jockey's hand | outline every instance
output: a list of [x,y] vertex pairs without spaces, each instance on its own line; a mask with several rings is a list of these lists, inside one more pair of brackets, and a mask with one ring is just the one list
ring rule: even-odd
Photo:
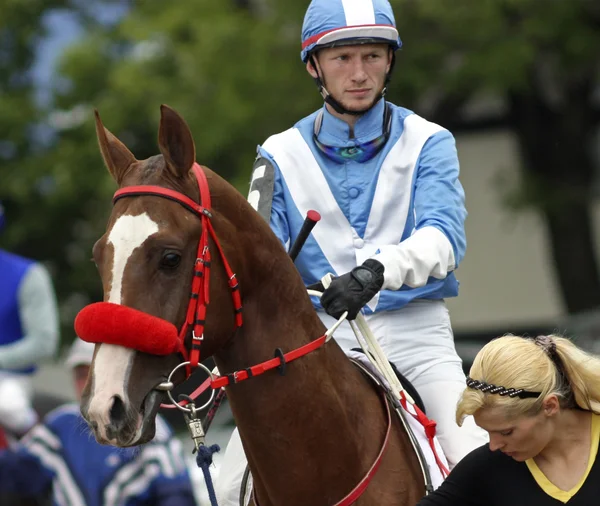
[[384,266],[378,261],[374,259],[368,259],[361,265],[356,267],[351,271],[332,280],[330,285],[324,292],[321,298],[321,303],[326,312],[331,316],[337,319],[340,318],[344,311],[348,311],[347,319],[352,320],[356,318],[359,312],[367,302],[371,300],[382,287],[384,280]]

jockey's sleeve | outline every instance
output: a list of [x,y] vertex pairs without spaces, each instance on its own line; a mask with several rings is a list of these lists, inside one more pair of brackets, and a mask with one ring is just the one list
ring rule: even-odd
[[23,331],[23,338],[11,344],[0,347],[0,368],[7,369],[18,369],[36,364],[41,360],[52,356],[56,351],[59,338],[59,328],[57,303],[49,272],[40,264],[33,264],[26,273],[18,289],[18,299],[19,315]]
[[267,151],[259,147],[258,154],[254,164],[252,177],[248,199],[250,203],[269,224],[272,230],[287,250],[289,246],[290,235],[284,198],[284,193],[282,180],[280,171],[276,163]]
[[418,159],[415,174],[415,188],[413,198],[413,207],[415,226],[411,236],[396,245],[382,245],[373,257],[385,266],[385,278],[383,289],[398,290],[404,285],[416,287],[424,286],[430,277],[443,279],[458,266],[464,255],[466,247],[464,223],[467,214],[464,201],[464,191],[458,179],[459,173],[459,164],[454,137],[445,129],[430,138],[425,144]]

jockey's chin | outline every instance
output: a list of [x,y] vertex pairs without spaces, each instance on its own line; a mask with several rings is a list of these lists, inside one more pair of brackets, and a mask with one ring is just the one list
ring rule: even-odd
[[374,90],[370,90],[361,96],[361,92],[346,92],[343,99],[339,101],[344,108],[345,109],[357,115],[361,115],[367,112],[379,101],[381,89],[379,92]]

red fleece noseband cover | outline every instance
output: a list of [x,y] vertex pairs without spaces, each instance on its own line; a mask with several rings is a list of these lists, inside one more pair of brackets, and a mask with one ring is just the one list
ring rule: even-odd
[[107,302],[100,302],[86,306],[78,313],[74,324],[76,333],[82,340],[92,343],[103,343],[119,345],[154,355],[169,355],[180,350],[180,341],[176,327],[170,322],[135,309],[121,305]]

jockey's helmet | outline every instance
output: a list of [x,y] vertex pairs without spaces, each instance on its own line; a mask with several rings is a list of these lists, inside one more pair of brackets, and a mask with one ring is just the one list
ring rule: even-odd
[[322,48],[349,45],[373,43],[387,43],[394,51],[400,48],[402,43],[398,33],[392,8],[388,0],[312,0],[305,15],[302,31],[302,47],[301,58],[306,63],[314,52]]

